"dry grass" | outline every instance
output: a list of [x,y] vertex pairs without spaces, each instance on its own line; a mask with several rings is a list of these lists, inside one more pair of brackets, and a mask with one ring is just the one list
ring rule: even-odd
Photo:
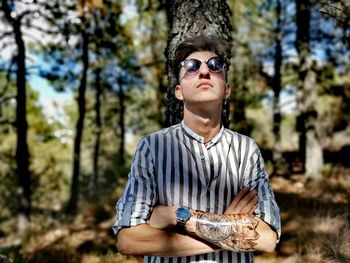
[[255,263],[272,263],[276,262],[289,263],[350,263],[350,257],[350,182],[349,178],[350,174],[350,169],[337,166],[333,169],[330,169],[323,180],[319,182],[305,182],[305,178],[301,175],[294,175],[289,178],[277,177],[272,178],[271,183],[276,193],[277,201],[281,207],[282,230],[282,236],[281,241],[277,248],[277,253],[268,255],[270,254],[257,255]]
[[324,216],[322,211],[319,215],[316,211],[313,217],[308,218],[304,218],[303,223],[299,222],[299,227],[295,228],[289,228],[290,233],[287,232],[289,238],[282,241],[277,251],[279,253],[268,255],[258,255],[255,262],[260,263],[272,263],[276,262],[287,263],[309,263],[336,262],[343,263],[350,262],[350,228],[347,219],[342,215],[339,216],[330,214]]

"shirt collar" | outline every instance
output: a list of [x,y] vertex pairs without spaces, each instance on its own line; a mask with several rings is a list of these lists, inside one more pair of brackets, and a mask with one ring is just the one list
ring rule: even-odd
[[[200,143],[204,143],[205,141],[204,137],[198,134],[192,130],[187,126],[186,125],[182,119],[181,126],[181,127],[184,132],[184,134]],[[208,148],[216,143],[221,140],[224,130],[225,129],[223,125],[222,124],[220,130],[208,143]]]

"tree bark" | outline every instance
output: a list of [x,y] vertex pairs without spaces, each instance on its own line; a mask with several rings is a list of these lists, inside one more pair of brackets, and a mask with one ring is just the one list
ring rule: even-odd
[[280,95],[282,88],[281,78],[282,56],[282,29],[281,8],[281,4],[280,0],[278,0],[276,6],[276,12],[275,10],[277,22],[275,32],[275,43],[276,47],[275,47],[274,70],[275,74],[273,80],[273,90],[274,94],[273,103],[273,132],[275,137],[273,150],[274,172],[278,174],[280,170],[283,163],[281,148],[281,135],[280,130],[281,122],[280,99]]
[[317,98],[316,89],[316,76],[313,67],[313,62],[311,57],[310,44],[310,15],[312,4],[311,0],[296,0],[297,18],[297,30],[296,47],[298,51],[300,60],[299,69],[299,82],[298,97],[297,97],[299,109],[298,124],[298,130],[300,133],[299,143],[300,149],[300,154],[304,162],[306,178],[319,179],[322,177],[322,169],[324,164],[322,147],[319,139],[318,122],[316,103]]
[[119,90],[118,88],[119,108],[120,112],[119,121],[120,137],[119,156],[119,160],[120,164],[124,164],[125,162],[125,94],[123,86],[123,81],[121,77],[119,79],[118,77],[118,82]]
[[78,105],[79,116],[76,125],[76,133],[74,142],[73,163],[73,170],[72,179],[71,183],[70,196],[67,207],[67,213],[72,214],[76,213],[78,204],[79,192],[79,180],[80,170],[81,148],[81,144],[83,133],[84,123],[86,111],[86,103],[85,94],[87,83],[87,73],[89,65],[88,48],[89,37],[86,31],[86,22],[83,16],[82,21],[83,26],[81,34],[82,34],[82,58],[83,66],[82,77],[80,83],[78,97],[77,101]]
[[168,84],[167,93],[166,126],[169,126],[180,122],[183,117],[182,103],[176,99],[174,92],[174,88],[177,83],[177,81],[171,70],[171,65],[174,58],[174,52],[179,43],[189,37],[193,37],[199,35],[212,35],[220,38],[230,43],[232,42],[232,38],[231,34],[232,30],[232,26],[230,22],[231,12],[225,0],[171,0],[166,2],[167,16],[170,30],[165,54],[167,61]]
[[31,174],[29,168],[29,158],[30,158],[27,140],[27,136],[28,126],[26,114],[26,65],[25,61],[26,53],[25,44],[22,35],[20,18],[16,19],[12,17],[10,8],[6,0],[2,0],[2,9],[7,20],[12,27],[14,32],[17,49],[17,54],[16,58],[17,66],[16,75],[17,79],[16,83],[17,87],[16,105],[16,120],[15,124],[17,129],[17,143],[15,156],[17,167],[16,171],[18,183],[19,206],[18,217],[18,229],[19,233],[23,233],[26,229],[30,217],[31,207]]
[[97,68],[95,71],[96,81],[95,112],[96,115],[95,118],[96,125],[95,130],[95,141],[93,157],[93,171],[92,176],[90,181],[90,185],[91,189],[96,187],[99,173],[99,167],[98,163],[100,148],[100,144],[102,128],[101,113],[101,97],[102,93],[101,80],[101,68]]

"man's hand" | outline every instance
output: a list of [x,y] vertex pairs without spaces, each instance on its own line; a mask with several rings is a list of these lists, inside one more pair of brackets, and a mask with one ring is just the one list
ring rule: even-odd
[[227,208],[224,213],[225,214],[253,214],[254,210],[256,209],[256,205],[259,199],[258,194],[255,190],[251,191],[248,189],[250,188],[244,187],[238,194]]
[[166,229],[170,228],[175,227],[177,222],[175,213],[178,207],[179,206],[171,206],[157,205],[159,206],[155,206],[152,212],[150,219],[149,225],[155,228],[160,229]]

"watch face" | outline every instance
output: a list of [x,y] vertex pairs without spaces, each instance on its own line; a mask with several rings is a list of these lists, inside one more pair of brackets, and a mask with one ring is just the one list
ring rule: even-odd
[[[210,216],[210,217],[205,214],[202,214],[199,218],[197,225],[197,227],[200,233],[207,239],[215,241],[219,241],[227,239],[231,234],[232,233],[230,221],[227,218],[219,216]],[[198,223],[198,222],[204,222],[202,223]]]
[[185,222],[190,218],[191,214],[189,208],[185,207],[181,207],[177,209],[176,212],[177,219],[180,221]]

